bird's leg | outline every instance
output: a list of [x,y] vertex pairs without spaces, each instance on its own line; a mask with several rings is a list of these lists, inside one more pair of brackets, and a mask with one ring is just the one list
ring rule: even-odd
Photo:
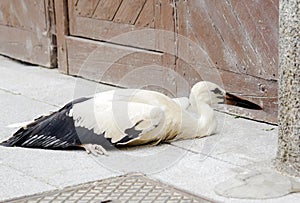
[[97,156],[98,155],[104,155],[108,156],[108,154],[106,150],[100,145],[94,144],[81,144],[83,145],[79,145],[84,148],[89,155],[91,153]]

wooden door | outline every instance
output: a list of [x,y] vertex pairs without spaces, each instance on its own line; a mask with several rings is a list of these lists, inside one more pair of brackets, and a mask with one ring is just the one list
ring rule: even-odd
[[0,0],[0,54],[4,55],[27,62],[48,67],[56,67],[56,49],[53,4],[53,0]]
[[[69,0],[67,5],[68,11],[68,25],[63,24],[57,26],[66,27],[69,33],[63,36],[58,33],[59,38],[58,40],[63,46],[58,52],[65,57],[60,58],[60,70],[72,75],[78,75],[93,80],[120,86],[153,89],[159,90],[174,96],[176,95],[176,88],[174,84],[175,79],[169,70],[175,70],[175,26],[173,1],[169,0],[160,1],[156,0],[95,0],[91,1],[81,0]],[[57,9],[63,9],[63,3],[56,1],[62,6],[57,6]]]
[[255,1],[225,0],[76,0],[55,0],[56,18],[65,20],[57,21],[57,32],[59,67],[61,71],[73,75],[77,75],[97,81],[121,86],[154,89],[161,91],[174,96],[185,96],[189,94],[190,87],[199,80],[208,80],[219,84],[229,91],[243,96],[258,103],[264,107],[264,111],[259,112],[228,108],[229,111],[248,117],[270,122],[277,122],[277,75],[278,5],[278,0],[259,0]]
[[[178,30],[178,34],[181,38],[178,41],[178,55],[176,65],[176,71],[183,77],[192,84],[202,79],[211,81],[224,86],[226,90],[235,93],[255,102],[263,106],[264,111],[251,111],[228,107],[228,111],[244,116],[274,123],[277,123],[277,96],[278,50],[277,44],[278,40],[278,14],[279,0],[260,0],[254,1],[232,0],[181,0],[177,2]],[[178,84],[178,89],[184,92],[188,92]]]

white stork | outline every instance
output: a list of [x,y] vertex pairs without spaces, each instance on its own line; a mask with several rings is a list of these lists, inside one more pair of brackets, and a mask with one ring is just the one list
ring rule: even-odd
[[172,99],[163,94],[154,91],[135,89],[121,89],[108,91],[96,94],[92,97],[76,99],[50,115],[40,117],[21,128],[9,139],[1,143],[1,145],[10,147],[15,146],[36,148],[59,149],[65,149],[73,147],[83,147],[88,153],[99,154],[107,154],[106,149],[115,146],[127,146],[147,144],[158,144],[165,141],[172,141],[207,136],[213,134],[216,128],[216,123],[213,110],[211,104],[225,104],[234,105],[246,108],[260,110],[261,107],[251,102],[228,93],[217,85],[210,82],[203,81],[195,84],[192,88],[189,98],[178,98]]

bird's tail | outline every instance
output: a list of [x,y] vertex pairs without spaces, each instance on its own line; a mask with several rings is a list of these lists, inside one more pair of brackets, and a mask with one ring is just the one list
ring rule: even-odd
[[32,121],[30,121],[19,123],[17,123],[11,124],[5,127],[10,128],[19,128],[19,130],[13,134],[14,135],[7,140],[0,143],[0,146],[4,146],[9,147],[18,146],[20,142],[20,141],[24,140],[29,133],[28,131],[32,132],[32,128],[36,122],[36,120],[40,119],[41,118],[45,116],[41,116],[36,119]]
[[[46,119],[52,115],[53,113],[49,115],[42,115],[30,122],[22,123],[26,125],[23,125],[23,127],[20,127],[19,130],[14,133],[12,137],[11,137],[7,140],[0,143],[0,146],[4,146],[8,147],[19,146],[24,142],[36,127],[37,124],[42,121]],[[15,127],[19,126],[20,122],[19,124],[12,124],[15,126],[8,126],[11,127]]]
[[[68,127],[65,126],[70,123],[66,122],[66,125],[60,123],[66,121],[59,118],[59,116],[64,115],[71,110],[74,104],[79,103],[90,99],[90,97],[83,97],[85,98],[80,98],[68,103],[63,107],[57,111],[52,112],[48,115],[42,115],[30,122],[26,123],[19,123],[8,126],[9,127],[20,127],[20,125],[24,125],[7,140],[0,143],[0,145],[10,147],[16,146],[29,147],[45,147],[40,144],[47,142],[41,138],[37,139],[43,135],[43,132],[47,132],[55,130],[53,133],[57,133],[59,127],[66,128],[68,131]],[[52,138],[60,141],[52,145],[46,147],[57,147],[68,146],[69,143],[66,141],[62,141],[57,138]],[[71,125],[73,128],[73,121],[71,117],[68,118],[72,120]],[[51,116],[56,117],[52,120],[48,118],[53,117]],[[51,124],[52,121],[57,123]],[[74,145],[73,142],[69,145]],[[76,141],[76,143],[80,141]]]
[[10,147],[17,146],[18,143],[20,143],[20,141],[24,139],[28,134],[24,128],[25,127],[21,128],[15,133],[14,134],[14,135],[7,140],[0,143],[0,146]]

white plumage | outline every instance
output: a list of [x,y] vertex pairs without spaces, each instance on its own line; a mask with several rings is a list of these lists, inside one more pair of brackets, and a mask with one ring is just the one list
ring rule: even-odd
[[163,94],[154,91],[134,89],[120,89],[99,93],[89,98],[82,98],[74,101],[66,105],[61,109],[48,116],[42,116],[31,123],[18,130],[10,139],[2,143],[2,145],[9,146],[35,147],[46,148],[66,148],[76,146],[83,147],[89,152],[96,154],[106,154],[106,150],[103,147],[108,144],[116,146],[133,145],[138,145],[150,143],[157,144],[166,141],[173,141],[183,139],[188,139],[210,135],[214,133],[216,128],[216,122],[211,104],[226,103],[253,109],[262,109],[257,105],[225,92],[224,90],[215,84],[208,82],[199,82],[193,86],[189,98],[178,98],[172,99]]

